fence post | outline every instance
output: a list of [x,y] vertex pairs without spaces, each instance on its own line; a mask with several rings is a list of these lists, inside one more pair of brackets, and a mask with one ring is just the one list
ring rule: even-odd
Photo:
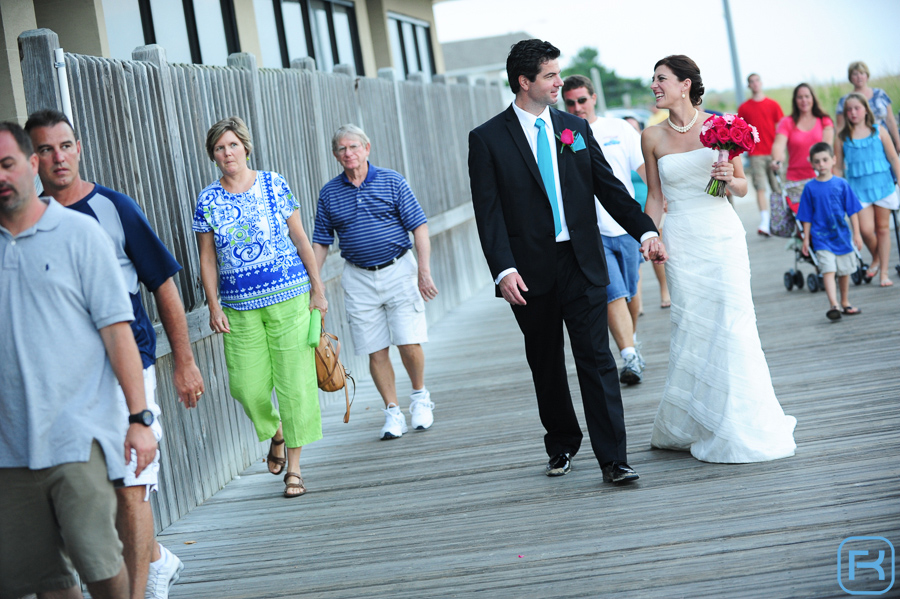
[[[182,136],[175,101],[174,83],[165,50],[162,46],[155,44],[136,47],[132,53],[132,60],[150,63],[156,68],[159,82],[160,104],[162,114],[158,115],[161,156],[162,171],[170,176],[165,179],[166,188],[161,193],[171,194],[173,201],[166,202],[168,213],[173,223],[180,223],[172,230],[177,233],[171,241],[178,249],[177,254],[183,256],[182,261],[197,253],[196,240],[190,233],[192,229],[192,210],[193,198],[189,197],[188,183]],[[195,298],[203,297],[202,286],[198,277],[193,280],[186,279],[183,270],[182,275],[177,277],[183,289],[190,287],[193,291],[189,294],[182,292],[183,299],[190,302]]]
[[247,70],[250,78],[249,85],[247,90],[250,95],[249,101],[251,113],[249,117],[249,125],[253,135],[255,160],[256,168],[262,168],[271,164],[265,127],[263,121],[263,112],[261,87],[255,55],[245,52],[229,54],[227,61],[228,66]]
[[408,157],[407,140],[405,133],[403,118],[403,112],[398,80],[395,75],[395,70],[391,67],[386,67],[378,70],[378,78],[392,82],[396,103],[396,109],[398,121],[398,131],[400,143],[403,169],[403,174],[410,179],[410,166]]
[[18,37],[18,42],[24,86],[27,110],[29,114],[38,110],[47,109],[62,110],[58,80],[56,75],[54,54],[59,45],[58,35],[50,29],[42,28],[23,32]]

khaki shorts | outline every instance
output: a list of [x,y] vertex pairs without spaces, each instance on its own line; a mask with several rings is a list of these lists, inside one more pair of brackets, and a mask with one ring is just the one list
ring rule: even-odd
[[821,274],[835,272],[838,277],[849,275],[857,271],[858,264],[854,253],[850,253],[843,255],[836,255],[829,251],[825,250],[817,250],[815,254]]
[[770,167],[771,157],[768,155],[749,155],[751,180],[755,189],[759,190],[766,191],[766,184],[767,180],[771,190],[775,193],[780,193],[781,191],[776,179],[775,174]]
[[411,252],[407,252],[399,261],[389,267],[376,271],[370,271],[356,267],[347,262],[343,270],[341,282],[344,292],[345,307],[348,318],[356,355],[370,354],[393,345],[419,344],[427,341],[427,330],[424,301],[419,291],[417,263]]
[[0,469],[0,535],[3,545],[0,549],[0,599],[15,598],[29,594],[70,588],[75,585],[72,563],[85,582],[95,582],[113,578],[123,567],[122,546],[115,527],[116,497],[112,482],[108,478],[107,467],[102,448],[94,441],[89,462],[68,463],[45,469],[11,468]]

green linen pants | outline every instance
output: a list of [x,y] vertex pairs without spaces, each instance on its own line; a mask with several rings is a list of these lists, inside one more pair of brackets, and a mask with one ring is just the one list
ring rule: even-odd
[[[281,421],[288,448],[304,446],[322,438],[321,417],[318,396],[314,352],[307,342],[310,317],[308,292],[291,299],[261,308],[249,310],[237,310],[223,306],[231,332],[224,334],[224,349],[231,394],[243,407],[254,426],[260,441],[273,438]],[[273,386],[278,400],[278,409],[273,404],[272,395]]]

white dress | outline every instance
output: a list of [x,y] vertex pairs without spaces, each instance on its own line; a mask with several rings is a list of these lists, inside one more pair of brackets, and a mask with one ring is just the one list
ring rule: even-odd
[[718,152],[704,148],[689,152],[664,156],[658,162],[659,177],[669,206],[662,237],[670,257],[665,267],[671,299],[671,344],[666,387],[654,422],[651,443],[652,447],[690,451],[694,457],[705,462],[738,463],[765,461],[793,455],[796,447],[792,435],[797,419],[785,415],[776,397],[760,342],[751,294],[749,258],[742,222],[725,198],[709,196],[704,191]]

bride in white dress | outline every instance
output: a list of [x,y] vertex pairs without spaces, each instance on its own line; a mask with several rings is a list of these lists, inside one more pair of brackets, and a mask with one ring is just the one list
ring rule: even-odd
[[793,455],[796,447],[792,436],[797,419],[785,415],[775,395],[765,357],[760,344],[751,294],[749,260],[743,224],[727,200],[704,193],[710,175],[726,183],[733,196],[743,197],[748,189],[740,158],[716,163],[717,151],[703,147],[699,139],[702,123],[711,115],[698,110],[704,88],[696,64],[687,56],[669,56],[656,63],[652,85],[657,108],[670,110],[668,120],[646,129],[641,137],[648,185],[647,213],[659,227],[665,201],[667,205],[663,240],[669,254],[666,272],[672,303],[671,312],[672,329],[668,374],[662,401],[655,419],[651,443],[656,448],[687,450],[697,459],[708,462],[741,463],[772,460]]

